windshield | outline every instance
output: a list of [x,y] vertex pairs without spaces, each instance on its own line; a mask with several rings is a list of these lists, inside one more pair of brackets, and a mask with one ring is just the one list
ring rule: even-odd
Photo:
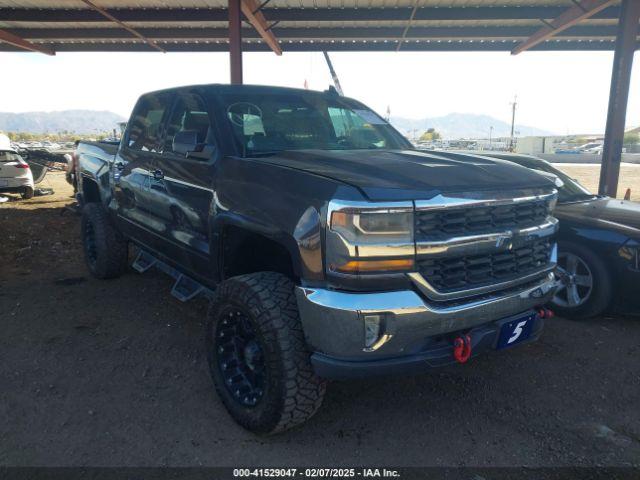
[[564,184],[564,186],[558,189],[558,201],[562,203],[563,202],[574,201],[582,199],[595,197],[593,194],[576,180],[570,177],[562,171],[555,168],[552,165],[545,161],[538,161],[528,166],[533,169],[551,173],[560,178]]
[[0,162],[13,162],[20,161],[21,159],[20,155],[14,152],[10,151],[0,151]]
[[372,111],[357,103],[346,99],[315,94],[275,93],[274,94],[236,95],[222,95],[223,107],[237,142],[244,156],[273,153],[285,150],[319,149],[326,150],[373,149],[404,149],[411,148],[410,144],[384,120]]

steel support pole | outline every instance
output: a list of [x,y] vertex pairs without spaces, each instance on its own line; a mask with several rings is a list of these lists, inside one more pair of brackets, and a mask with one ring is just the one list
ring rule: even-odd
[[241,24],[241,0],[228,0],[229,26],[229,40],[230,62],[230,76],[231,84],[243,84],[242,47]]
[[599,184],[599,194],[613,197],[617,195],[621,159],[625,124],[628,99],[634,52],[636,48],[640,17],[640,0],[623,0],[621,6],[613,65],[606,129],[602,157],[602,163]]

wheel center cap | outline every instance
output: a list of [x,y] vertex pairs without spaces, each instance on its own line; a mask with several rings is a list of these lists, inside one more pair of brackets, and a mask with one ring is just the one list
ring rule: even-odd
[[246,363],[250,370],[254,371],[256,367],[256,361],[258,360],[260,353],[260,349],[256,341],[252,340],[245,346],[243,352]]

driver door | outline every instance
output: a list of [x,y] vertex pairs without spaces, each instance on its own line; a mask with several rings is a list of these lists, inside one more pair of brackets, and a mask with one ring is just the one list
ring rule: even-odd
[[166,227],[158,213],[158,208],[150,189],[150,169],[161,153],[161,141],[165,123],[174,96],[172,92],[158,92],[142,96],[134,109],[127,132],[112,167],[114,186],[114,194],[117,201],[117,212],[120,228],[129,235],[155,250],[160,249],[159,241]]

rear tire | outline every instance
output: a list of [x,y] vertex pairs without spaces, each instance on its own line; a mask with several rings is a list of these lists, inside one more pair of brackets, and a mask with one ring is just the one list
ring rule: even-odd
[[218,286],[208,314],[207,347],[209,366],[216,389],[227,410],[238,424],[250,431],[262,434],[276,433],[295,427],[312,417],[321,406],[327,383],[315,375],[299,318],[293,283],[286,276],[271,272],[261,272],[230,278]]
[[31,187],[25,187],[22,193],[21,194],[22,199],[28,200],[29,199],[33,198],[34,194],[34,189]]
[[115,229],[110,220],[104,207],[97,203],[89,203],[84,206],[82,213],[81,228],[82,240],[86,263],[90,272],[94,277],[102,279],[116,278],[122,275],[128,267],[128,245],[126,240],[119,231]]
[[[558,247],[560,260],[564,257],[566,262],[570,258],[577,265],[573,270],[575,281],[571,283],[563,279],[563,285],[558,291],[551,302],[552,309],[560,316],[577,320],[596,316],[601,314],[610,306],[613,296],[613,290],[611,282],[611,277],[605,263],[591,249],[572,242],[560,242]],[[570,299],[570,292],[573,288],[574,294],[573,303]],[[559,273],[561,278],[567,274]],[[567,270],[567,264],[563,268]]]

